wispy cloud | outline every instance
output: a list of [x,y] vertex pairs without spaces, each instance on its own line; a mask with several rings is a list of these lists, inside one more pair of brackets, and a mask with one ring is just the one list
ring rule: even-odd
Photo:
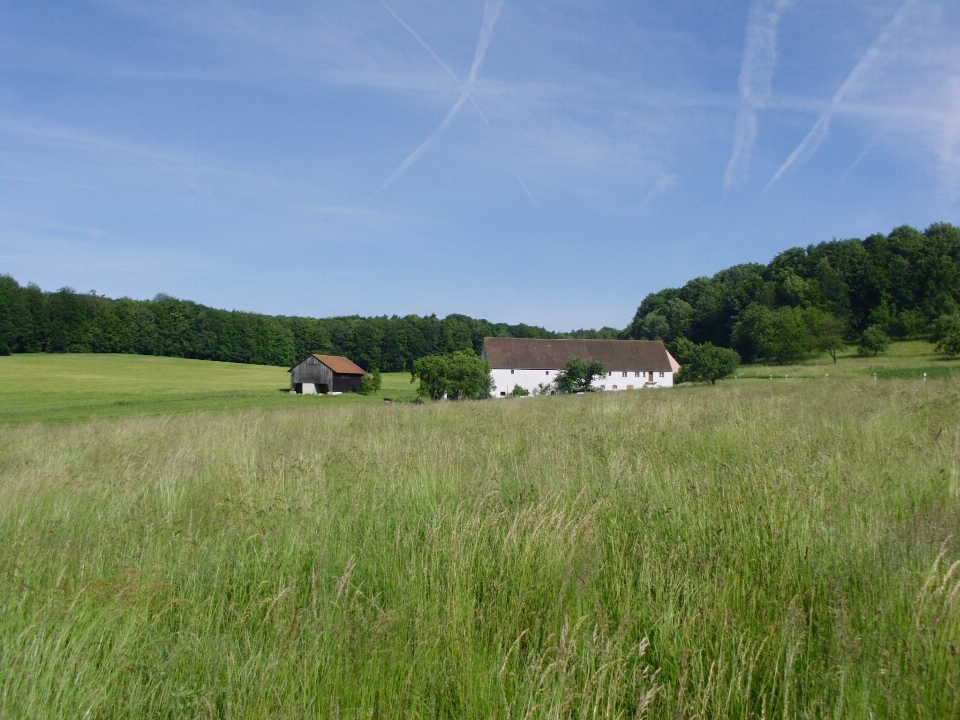
[[834,95],[829,104],[823,111],[813,127],[801,142],[787,158],[765,187],[765,192],[782,177],[791,166],[808,158],[817,150],[829,131],[831,121],[834,115],[851,95],[861,90],[866,85],[871,71],[880,64],[888,60],[891,54],[890,47],[916,0],[905,0],[889,23],[871,45]]
[[644,197],[642,203],[647,204],[651,202],[655,197],[675,186],[678,181],[678,176],[674,173],[668,173],[660,176],[655,182],[653,187]]
[[757,0],[752,8],[745,33],[744,52],[738,83],[740,104],[735,127],[734,148],[724,176],[724,187],[728,189],[739,186],[747,179],[752,148],[757,135],[758,125],[757,111],[765,107],[770,97],[772,79],[776,65],[777,53],[776,49],[778,25],[781,13],[789,4],[789,0]]
[[482,68],[486,53],[493,36],[494,28],[502,6],[502,0],[487,0],[478,43],[469,75],[459,97],[442,122],[426,140],[415,150],[406,159],[382,185],[382,189],[386,189],[391,185],[431,147],[448,128],[464,103],[470,96],[471,88]]

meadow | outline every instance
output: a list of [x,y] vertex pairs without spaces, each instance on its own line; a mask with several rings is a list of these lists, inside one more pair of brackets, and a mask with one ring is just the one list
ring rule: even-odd
[[0,424],[19,424],[35,422],[50,424],[135,416],[166,416],[205,412],[215,413],[297,408],[304,403],[381,403],[384,396],[407,401],[415,397],[415,385],[411,385],[409,373],[388,373],[383,375],[383,388],[378,396],[290,396],[289,391],[289,374],[286,368],[280,367],[124,354],[56,354],[32,353],[0,357]]
[[[774,383],[740,380],[671,390],[419,405],[291,398],[283,407],[0,426],[0,717],[84,717],[815,718],[960,718],[960,383],[955,373],[940,379],[878,378],[865,369]],[[903,369],[938,362],[919,352],[866,361]]]

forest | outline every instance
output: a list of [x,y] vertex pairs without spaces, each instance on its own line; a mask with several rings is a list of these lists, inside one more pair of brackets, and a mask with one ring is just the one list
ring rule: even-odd
[[366,370],[407,371],[417,358],[467,349],[480,352],[484,336],[551,337],[555,335],[540,327],[498,324],[461,315],[446,316],[340,317],[320,319],[263,315],[254,313],[220,310],[161,294],[152,300],[112,299],[92,294],[78,293],[69,288],[47,293],[34,285],[21,286],[10,276],[0,276],[0,354],[39,352],[130,353],[290,367],[311,352],[348,356]]
[[[941,222],[921,232],[906,225],[865,239],[837,240],[783,251],[768,264],[743,264],[646,296],[626,330],[604,329],[557,333],[525,324],[512,325],[457,315],[305,318],[220,310],[161,294],[151,300],[114,299],[65,288],[49,293],[34,285],[22,286],[11,276],[0,276],[0,354],[40,352],[134,353],[290,367],[311,352],[346,355],[368,370],[409,371],[420,357],[470,349],[480,353],[484,336],[536,338],[562,337],[660,339],[673,346],[680,338],[737,349],[744,361],[796,359],[795,354],[814,351],[816,327],[835,323],[847,340],[854,341],[869,327],[876,326],[895,339],[929,337],[939,317],[960,312],[960,228]],[[770,330],[793,336],[792,352],[768,351]]]
[[856,342],[868,328],[875,327],[895,339],[931,338],[940,318],[960,313],[960,228],[940,222],[921,232],[907,225],[896,228],[888,235],[876,234],[863,239],[835,240],[781,252],[769,264],[740,264],[717,273],[711,278],[699,277],[678,288],[670,288],[646,295],[623,337],[639,339],[661,339],[671,345],[682,338],[698,343],[706,343],[735,349],[747,363],[755,360],[790,361],[816,351],[817,328],[834,325],[848,342]]

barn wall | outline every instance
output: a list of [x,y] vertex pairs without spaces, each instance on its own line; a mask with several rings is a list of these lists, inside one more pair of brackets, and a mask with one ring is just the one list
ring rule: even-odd
[[295,389],[295,385],[299,383],[312,383],[316,385],[319,391],[321,385],[325,385],[328,389],[332,387],[333,383],[333,372],[324,364],[315,358],[311,356],[291,370],[291,389]]
[[333,379],[333,392],[360,392],[360,387],[361,377],[353,375],[344,375],[334,374]]

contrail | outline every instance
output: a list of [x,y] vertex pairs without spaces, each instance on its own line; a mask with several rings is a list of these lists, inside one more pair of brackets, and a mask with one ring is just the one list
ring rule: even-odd
[[[419,34],[394,11],[384,0],[380,0],[380,4],[394,17],[403,28],[407,30],[410,34],[447,73],[459,87],[460,81],[455,71],[447,64],[440,57],[422,38]],[[489,120],[471,93],[469,99],[487,126],[491,126]]]
[[439,56],[422,38],[419,34],[398,15],[384,0],[380,0],[380,3],[397,21],[431,56],[447,73],[454,81],[457,85],[461,84],[456,74]]
[[387,189],[407,169],[420,158],[433,143],[444,133],[451,123],[455,115],[468,97],[466,92],[463,92],[442,122],[424,142],[405,159],[403,163],[399,166],[383,184],[381,189]]
[[725,190],[738,185],[747,179],[750,158],[758,127],[757,110],[765,106],[770,96],[772,79],[776,64],[777,30],[781,12],[790,4],[788,0],[778,0],[772,4],[767,0],[757,0],[754,5],[745,32],[744,53],[738,85],[741,102],[736,121],[733,151],[726,170],[723,183]]
[[480,37],[469,76],[467,82],[468,86],[474,82],[480,71],[485,58],[486,52],[493,36],[493,32],[497,19],[502,8],[502,0],[487,0],[484,10],[484,15],[481,27]]
[[837,188],[841,187],[851,173],[867,155],[877,143],[880,136],[876,135],[865,145],[858,156],[842,175],[837,183]]
[[447,129],[463,104],[470,96],[470,90],[472,85],[482,68],[487,49],[492,39],[497,18],[502,7],[502,0],[487,0],[480,32],[480,36],[469,76],[458,99],[439,126],[433,132],[394,172],[382,185],[382,189],[386,189],[426,152]]
[[828,133],[832,117],[850,93],[858,88],[867,74],[882,59],[882,51],[894,36],[911,6],[915,4],[916,0],[905,0],[894,17],[872,44],[834,95],[829,104],[807,135],[788,157],[764,188],[765,193],[797,160],[804,160],[814,153]]
[[540,206],[530,192],[523,180],[517,172],[511,162],[511,169],[522,187],[530,199],[537,208],[540,211]]

